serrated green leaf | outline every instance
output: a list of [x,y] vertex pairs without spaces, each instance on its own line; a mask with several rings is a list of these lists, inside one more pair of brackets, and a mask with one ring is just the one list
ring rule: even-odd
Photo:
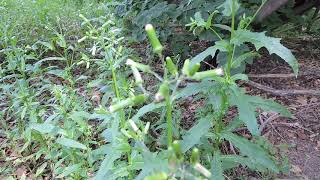
[[232,68],[237,68],[241,66],[241,64],[243,64],[247,59],[256,57],[260,57],[260,54],[256,52],[249,52],[245,53],[236,58],[232,63]]
[[140,117],[141,117],[147,113],[151,112],[164,106],[165,106],[165,103],[151,103],[149,104],[144,106],[138,110],[138,111],[132,118],[133,121],[138,121]]
[[238,1],[238,0],[225,0],[225,2],[217,8],[222,8],[223,10],[222,12],[224,16],[230,17],[232,15],[232,11],[233,1],[234,1],[234,7],[235,13],[237,12],[240,7],[240,5]]
[[66,134],[64,130],[54,125],[47,123],[41,123],[43,124],[37,123],[33,123],[35,124],[31,124],[30,127],[32,129],[38,131],[42,134],[46,134],[53,133],[64,134],[62,135]]
[[255,144],[244,138],[229,132],[225,131],[221,133],[221,137],[229,141],[236,147],[240,150],[240,153],[248,157],[253,163],[258,164],[274,172],[278,173],[279,171],[278,167],[265,150],[256,144]]
[[198,123],[189,130],[188,130],[186,134],[182,137],[183,139],[181,142],[181,148],[183,153],[184,153],[190,149],[195,145],[199,143],[201,138],[202,137],[207,134],[209,130],[212,126],[211,121],[212,123],[212,116],[207,116],[207,117],[200,119]]
[[266,171],[266,168],[260,165],[261,164],[256,164],[250,159],[246,157],[244,157],[237,155],[222,155],[221,158],[223,170],[226,170],[234,168],[241,164],[241,165],[246,166],[252,170],[257,170],[262,172]]
[[60,144],[67,147],[81,149],[85,149],[83,150],[87,149],[87,147],[81,143],[72,139],[66,138],[58,138],[56,141],[56,143]]
[[203,61],[204,60],[209,56],[211,56],[213,58],[215,56],[216,52],[218,49],[214,46],[207,48],[206,50],[201,53],[198,54],[198,55],[191,59],[191,63],[190,66],[192,66]]
[[240,29],[235,31],[234,37],[229,41],[233,44],[238,45],[238,46],[244,43],[249,42],[253,44],[256,48],[258,50],[263,47],[264,47],[268,50],[270,54],[275,54],[277,55],[287,62],[291,67],[296,75],[298,74],[298,64],[297,60],[290,50],[284,46],[280,43],[281,38],[275,38],[266,36],[264,32],[259,33],[255,32],[251,32],[247,30]]
[[221,155],[219,151],[215,151],[214,154],[213,160],[211,164],[211,168],[212,178],[213,176],[215,180],[223,180],[225,179],[223,175],[223,171],[221,159]]
[[64,168],[63,172],[56,177],[56,178],[61,179],[59,178],[63,178],[71,174],[80,170],[81,166],[81,164],[77,164],[69,166],[65,168]]
[[271,111],[276,112],[285,117],[292,117],[292,113],[285,107],[278,103],[270,99],[264,99],[258,96],[247,96],[248,101],[249,101],[253,106],[258,107],[264,110],[265,111],[269,112]]
[[109,169],[110,171],[114,164],[114,161],[120,158],[121,157],[121,153],[118,152],[120,151],[112,150],[110,149],[105,157],[105,158],[102,162],[98,171],[95,177],[96,180],[104,180],[106,175],[107,175],[109,171]]
[[256,118],[255,111],[256,109],[252,106],[248,100],[247,96],[245,94],[239,93],[238,95],[234,94],[232,94],[230,100],[232,105],[234,105],[238,108],[239,118],[240,120],[244,122],[251,134],[255,135],[259,135],[260,133],[258,128],[258,124]]

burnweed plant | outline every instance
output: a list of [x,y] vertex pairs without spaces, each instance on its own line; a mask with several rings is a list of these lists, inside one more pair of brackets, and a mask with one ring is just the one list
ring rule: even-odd
[[[247,75],[240,73],[238,68],[245,65],[251,59],[259,55],[257,51],[264,47],[272,54],[276,54],[288,63],[296,75],[298,71],[298,63],[291,51],[282,45],[279,39],[266,36],[264,31],[260,33],[250,31],[249,27],[265,1],[263,1],[260,7],[252,17],[239,14],[240,3],[236,0],[227,0],[220,7],[223,12],[215,11],[205,21],[198,12],[188,25],[193,32],[207,30],[219,39],[214,45],[190,60],[186,59],[180,72],[171,57],[164,57],[162,52],[164,48],[159,41],[153,26],[149,23],[145,27],[146,33],[153,48],[153,52],[161,59],[162,65],[164,71],[162,75],[156,73],[150,66],[129,59],[125,62],[131,69],[135,80],[135,84],[140,90],[129,97],[110,106],[108,110],[115,119],[121,112],[129,107],[137,106],[144,102],[153,102],[144,106],[133,116],[127,116],[127,128],[120,130],[129,141],[131,160],[138,157],[142,160],[141,166],[135,169],[136,179],[174,179],[178,178],[185,179],[195,178],[206,179],[223,179],[228,178],[227,173],[232,169],[240,165],[255,171],[268,174],[277,174],[284,171],[283,163],[277,160],[274,150],[267,140],[263,138],[256,117],[256,110],[261,109],[268,112],[276,112],[285,117],[291,117],[291,113],[286,108],[271,100],[265,100],[259,97],[246,94],[245,90],[238,86],[236,80],[248,80]],[[178,100],[194,95],[205,100],[204,110],[194,126],[184,134],[175,136],[173,131],[177,125],[173,123],[173,116]],[[163,107],[162,115],[166,120],[161,126],[161,132],[167,141],[159,144],[156,149],[147,145],[149,143],[148,134],[152,126],[149,121],[140,121],[141,116],[149,112]],[[208,55],[213,57],[219,52],[220,61],[219,68],[199,72],[200,64]],[[142,74],[150,74],[160,81],[158,92],[153,93],[146,90]],[[213,24],[214,16],[219,13],[231,19],[231,26],[224,24]],[[224,121],[227,111],[233,107],[237,107],[237,116],[230,122]],[[252,136],[249,140],[236,133],[235,129],[245,126]],[[228,144],[235,149],[233,154],[225,154],[222,150],[222,144]],[[229,32],[229,36],[224,36],[216,31],[217,27]],[[190,82],[185,88],[180,88],[181,82]],[[248,43],[253,45],[256,50],[251,52],[248,47]],[[107,155],[108,163],[115,159]]]
[[[96,18],[89,18],[85,15],[80,15],[82,33],[75,43],[69,40],[63,32],[48,27],[51,33],[49,40],[39,40],[29,45],[20,46],[12,28],[0,27],[5,30],[0,58],[4,57],[5,61],[0,66],[1,80],[0,88],[1,126],[0,136],[6,139],[5,143],[1,143],[0,163],[4,162],[4,166],[0,167],[0,172],[12,179],[14,170],[27,164],[25,172],[32,178],[48,177],[52,179],[139,179],[154,180],[177,179],[224,179],[234,175],[231,170],[239,166],[246,167],[263,175],[273,175],[284,171],[283,163],[275,154],[275,150],[261,135],[261,129],[256,118],[256,109],[277,112],[284,117],[291,117],[291,113],[279,104],[271,100],[265,100],[257,96],[250,96],[236,83],[239,79],[245,81],[249,78],[243,72],[245,65],[259,55],[258,50],[265,47],[271,54],[276,54],[288,63],[297,75],[298,63],[290,50],[280,44],[280,39],[269,37],[262,33],[252,32],[249,28],[259,10],[251,17],[239,12],[240,4],[237,0],[226,0],[205,20],[199,11],[187,26],[195,34],[204,30],[216,39],[213,46],[191,59],[186,59],[180,70],[176,64],[177,58],[164,56],[164,49],[153,26],[149,24],[145,25],[145,32],[153,49],[153,53],[160,59],[161,66],[156,68],[140,63],[139,58],[129,55],[131,51],[123,45],[124,41],[117,20],[110,14]],[[181,111],[180,103],[189,97],[203,101],[203,106],[196,112],[194,125],[187,131],[180,127]],[[214,56],[218,53],[219,68],[200,71],[200,64],[208,56]],[[215,17],[218,13],[231,21],[231,24],[215,24]],[[228,109],[236,107],[237,115],[230,122],[225,119]],[[246,127],[251,135],[249,139],[238,134],[235,129]],[[225,150],[225,146],[233,147],[232,154]],[[256,49],[249,48],[248,44],[252,45]],[[25,173],[21,178],[27,178]],[[261,6],[266,2],[262,1]]]

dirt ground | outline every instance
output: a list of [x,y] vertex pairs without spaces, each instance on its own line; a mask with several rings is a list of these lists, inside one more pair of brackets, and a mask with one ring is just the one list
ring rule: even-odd
[[[255,83],[244,84],[249,93],[262,96],[262,97],[274,99],[282,104],[287,106],[294,115],[293,119],[278,118],[268,119],[273,117],[263,117],[263,121],[270,120],[263,133],[274,145],[287,144],[287,149],[283,151],[288,157],[291,164],[290,173],[282,178],[320,180],[320,94],[320,39],[312,39],[307,40],[301,39],[295,40],[285,40],[286,46],[292,49],[299,62],[300,68],[300,74],[297,79],[289,73],[293,73],[286,63],[273,56],[265,56],[255,62],[252,66],[248,68],[249,79]],[[259,85],[273,88],[273,91],[268,92]],[[286,95],[289,91],[292,95]],[[281,90],[280,92],[274,90]]]

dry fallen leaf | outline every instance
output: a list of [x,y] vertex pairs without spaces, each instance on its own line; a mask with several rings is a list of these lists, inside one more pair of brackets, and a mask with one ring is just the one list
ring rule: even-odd
[[26,176],[27,170],[25,166],[22,166],[16,169],[16,175],[19,179],[23,176]]
[[302,172],[302,171],[300,167],[296,165],[292,165],[291,169],[289,170],[292,172],[296,174],[301,174]]

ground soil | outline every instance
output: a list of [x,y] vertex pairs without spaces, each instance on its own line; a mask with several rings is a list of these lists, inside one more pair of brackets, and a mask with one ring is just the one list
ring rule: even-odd
[[[290,173],[282,177],[287,178],[308,179],[316,180],[320,179],[320,96],[304,95],[297,95],[285,96],[277,95],[260,90],[253,86],[244,85],[250,94],[259,95],[263,97],[274,99],[282,104],[287,106],[294,115],[294,119],[277,118],[267,124],[267,128],[263,133],[274,145],[287,144],[287,148],[284,152],[288,157],[291,164]],[[294,40],[284,40],[286,46],[292,49],[299,62],[300,68],[300,74],[312,72],[311,75],[286,78],[250,78],[250,80],[274,89],[287,91],[290,90],[316,90],[320,91],[320,39],[296,39]],[[254,62],[254,64],[247,69],[248,73],[257,75],[262,74],[288,74],[292,72],[288,65],[276,57],[270,56],[263,56],[262,58]]]

